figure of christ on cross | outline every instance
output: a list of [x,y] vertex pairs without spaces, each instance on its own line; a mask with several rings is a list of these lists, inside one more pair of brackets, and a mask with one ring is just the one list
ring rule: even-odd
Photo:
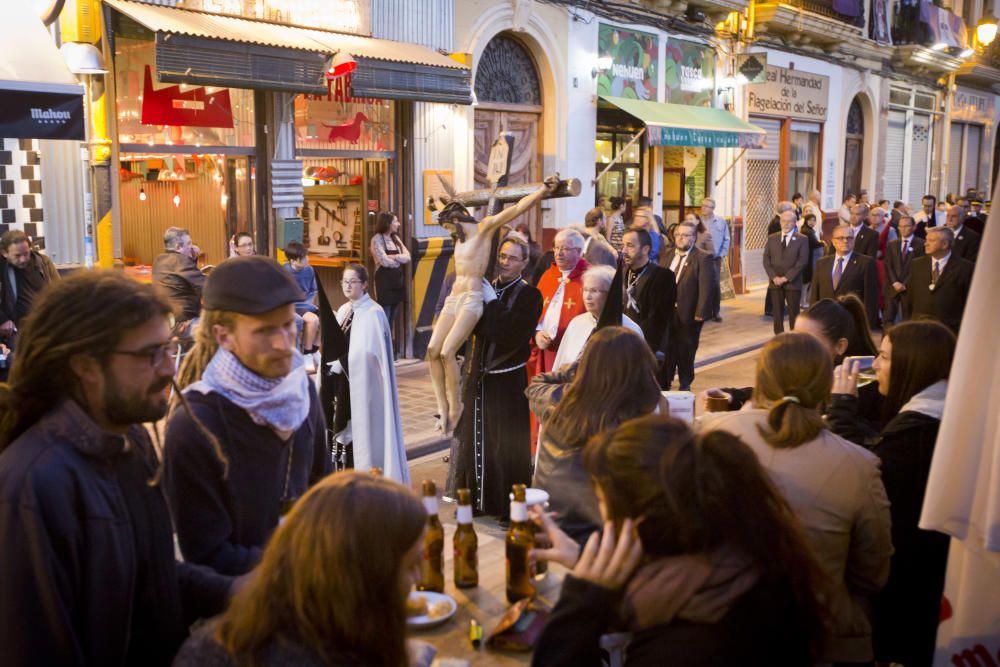
[[460,371],[456,358],[457,351],[467,341],[483,312],[483,284],[490,258],[493,233],[527,211],[547,195],[553,193],[560,184],[558,174],[546,179],[541,187],[521,199],[513,206],[477,222],[459,202],[449,203],[439,215],[439,221],[452,235],[455,241],[454,259],[456,279],[432,332],[428,348],[428,359],[439,417],[437,428],[444,433],[451,433],[463,411],[460,388]]

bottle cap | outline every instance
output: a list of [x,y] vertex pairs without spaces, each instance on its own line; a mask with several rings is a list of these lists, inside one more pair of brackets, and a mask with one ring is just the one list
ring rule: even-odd
[[424,480],[422,483],[422,496],[436,496],[436,486],[434,481],[430,480]]
[[471,490],[467,488],[457,489],[457,503],[460,505],[471,505]]
[[514,484],[512,488],[512,492],[513,500],[519,502],[524,503],[526,499],[526,486],[523,484]]

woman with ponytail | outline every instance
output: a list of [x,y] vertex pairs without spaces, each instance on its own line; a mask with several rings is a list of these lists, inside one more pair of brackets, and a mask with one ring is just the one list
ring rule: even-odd
[[603,535],[593,534],[577,560],[574,545],[547,516],[539,516],[556,548],[536,551],[535,557],[557,559],[573,569],[564,581],[559,600],[537,644],[532,664],[538,667],[601,665],[599,638],[602,633],[620,631],[631,633],[625,651],[625,666],[707,667],[711,666],[772,667],[809,666],[820,656],[826,633],[822,597],[828,585],[793,512],[771,481],[751,450],[737,438],[723,431],[697,436],[681,421],[659,416],[643,416],[593,437],[584,448],[583,462],[596,491],[605,525]]
[[752,409],[735,412],[709,414],[702,418],[701,430],[705,432],[725,431],[746,441],[803,524],[814,553],[832,584],[825,605],[832,619],[831,638],[820,660],[838,665],[870,664],[873,659],[872,630],[866,611],[868,599],[886,584],[892,550],[888,501],[875,455],[827,430],[820,411],[829,400],[833,378],[833,362],[828,350],[816,337],[802,333],[779,334],[764,346],[758,359]]

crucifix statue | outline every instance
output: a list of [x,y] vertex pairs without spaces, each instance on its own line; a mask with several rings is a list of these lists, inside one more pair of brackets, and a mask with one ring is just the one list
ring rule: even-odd
[[[581,187],[578,179],[560,180],[557,174],[540,183],[455,194],[439,213],[438,220],[451,234],[455,242],[454,258],[456,278],[451,292],[433,329],[428,348],[428,358],[439,418],[437,428],[445,434],[454,429],[462,413],[459,366],[455,354],[467,341],[483,312],[483,287],[487,271],[492,263],[492,250],[495,233],[544,199],[579,195]],[[514,206],[498,211],[477,222],[465,206],[502,204],[516,201]]]

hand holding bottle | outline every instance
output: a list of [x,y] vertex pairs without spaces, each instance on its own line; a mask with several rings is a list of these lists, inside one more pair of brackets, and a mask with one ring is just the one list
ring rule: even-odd
[[538,506],[532,506],[529,510],[529,514],[534,523],[543,529],[551,546],[547,548],[534,548],[530,553],[530,557],[535,560],[541,560],[558,563],[568,568],[573,568],[577,562],[580,554],[580,548],[578,544],[558,527],[550,514],[545,512]]

